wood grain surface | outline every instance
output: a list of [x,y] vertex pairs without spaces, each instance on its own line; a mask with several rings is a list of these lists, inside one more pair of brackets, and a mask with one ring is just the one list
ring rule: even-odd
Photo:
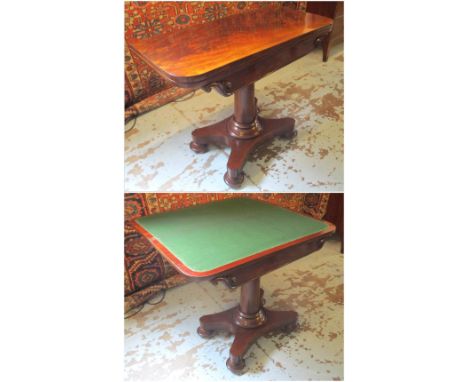
[[210,75],[218,74],[232,70],[239,70],[242,63],[248,65],[252,59],[259,59],[286,47],[314,34],[328,32],[332,26],[332,20],[326,17],[289,9],[284,7],[278,10],[268,9],[258,10],[234,15],[215,21],[183,29],[169,34],[159,35],[146,39],[132,39],[127,41],[131,49],[161,74],[173,81],[185,84],[199,82]]

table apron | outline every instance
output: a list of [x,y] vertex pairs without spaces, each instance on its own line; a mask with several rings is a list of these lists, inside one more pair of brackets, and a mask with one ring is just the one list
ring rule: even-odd
[[280,69],[311,52],[317,45],[317,41],[329,32],[323,32],[319,34],[315,33],[310,35],[306,38],[271,54],[267,57],[263,57],[252,62],[248,66],[234,72],[216,75],[210,82],[206,83],[206,81],[200,83],[195,87],[200,87],[207,91],[214,87],[222,96],[229,96],[235,91],[246,85],[256,82],[269,74]]
[[[210,281],[215,284],[220,281],[224,282],[229,288],[235,288],[249,281],[262,276],[279,268],[291,262],[299,259],[322,248],[325,242],[333,233],[333,232],[278,251],[272,254],[230,270],[226,271],[214,276],[209,277]],[[193,278],[194,280],[201,281],[201,278]],[[205,280],[208,278],[202,278]]]

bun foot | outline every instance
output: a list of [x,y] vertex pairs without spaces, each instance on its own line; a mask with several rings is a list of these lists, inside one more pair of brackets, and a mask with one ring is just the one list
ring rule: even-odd
[[241,375],[244,373],[245,361],[242,357],[234,356],[232,355],[227,359],[226,364],[227,368],[233,373],[237,375]]
[[197,333],[198,333],[200,337],[207,339],[213,337],[214,333],[214,331],[212,330],[207,330],[203,328],[201,326],[197,328]]
[[282,327],[282,331],[287,334],[288,334],[294,331],[298,326],[297,322],[293,322],[295,323],[291,323]]
[[193,141],[192,141],[189,146],[190,146],[191,150],[195,152],[196,153],[206,153],[208,150],[208,145],[206,144],[200,144]]
[[287,139],[291,139],[295,137],[296,135],[297,137],[297,130],[294,129],[282,135],[281,134],[281,138]]
[[224,180],[227,185],[233,188],[238,188],[240,187],[244,180],[244,172],[241,170],[234,170],[228,169],[225,174],[224,176]]

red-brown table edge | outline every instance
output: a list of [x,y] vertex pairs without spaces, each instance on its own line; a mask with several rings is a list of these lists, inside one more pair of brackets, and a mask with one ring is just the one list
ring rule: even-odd
[[277,252],[283,249],[315,239],[335,232],[336,228],[333,224],[322,220],[327,226],[325,229],[313,233],[268,249],[259,252],[246,257],[213,269],[208,271],[194,271],[187,266],[163,244],[135,220],[134,219],[131,223],[137,232],[146,238],[178,271],[187,276],[195,279],[211,277],[227,271],[232,270],[240,266]]

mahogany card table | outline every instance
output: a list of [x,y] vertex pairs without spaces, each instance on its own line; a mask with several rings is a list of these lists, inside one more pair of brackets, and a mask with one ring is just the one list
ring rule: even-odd
[[281,7],[280,9],[265,9],[237,14],[207,23],[191,26],[168,34],[156,35],[147,39],[129,39],[127,43],[131,51],[164,77],[179,87],[190,88],[201,88],[207,92],[213,88],[224,96],[234,95],[234,112],[232,116],[212,125],[195,129],[192,133],[191,149],[197,153],[206,153],[209,144],[224,145],[231,148],[224,180],[231,187],[240,187],[244,178],[243,168],[250,154],[256,147],[278,136],[290,139],[295,136],[294,119],[290,118],[273,119],[260,117],[254,92],[254,83],[269,73],[279,69],[305,55],[315,48],[318,42],[327,40],[334,20],[322,16]]
[[135,228],[150,241],[157,250],[179,271],[196,281],[209,280],[215,284],[220,281],[225,283],[229,288],[241,287],[239,305],[223,312],[202,316],[197,333],[204,338],[212,337],[217,330],[230,332],[234,338],[226,364],[231,371],[237,374],[242,374],[245,364],[243,357],[251,345],[257,338],[275,330],[292,331],[296,327],[298,316],[295,311],[273,311],[264,307],[263,291],[260,287],[260,277],[265,274],[322,248],[324,241],[336,230],[332,224],[309,217],[272,204],[250,199],[235,198],[143,217],[134,221]]

